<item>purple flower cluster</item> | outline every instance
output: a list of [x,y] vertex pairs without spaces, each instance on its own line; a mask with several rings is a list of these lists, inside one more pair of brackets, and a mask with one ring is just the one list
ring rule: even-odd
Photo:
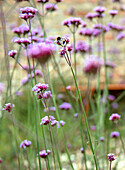
[[15,58],[16,53],[17,55],[17,50],[12,50],[8,52],[8,55],[13,58]]
[[65,125],[65,121],[61,120],[59,121],[57,121],[57,128],[60,128],[60,124],[62,127]]
[[115,160],[114,155],[115,154],[110,153],[106,156],[108,156],[108,160],[111,162]]
[[87,45],[84,41],[78,41],[76,44],[75,50],[77,51],[75,52],[85,53],[89,51],[90,47],[91,46]]
[[84,68],[83,69],[86,74],[91,74],[95,75],[101,67],[103,64],[102,60],[98,57],[96,56],[91,55],[90,57],[86,58],[84,64]]
[[51,152],[51,151],[47,149],[48,150],[43,150],[39,152],[40,157],[42,158],[46,158]]
[[65,102],[63,103],[58,107],[62,110],[70,110],[72,107],[70,103]]
[[122,32],[119,34],[118,35],[116,39],[119,41],[123,39],[124,37],[125,39],[125,33],[123,32]]
[[0,82],[0,95],[5,88],[4,84]]
[[100,137],[100,141],[103,142],[104,142],[104,137]]
[[71,17],[67,19],[65,19],[62,23],[62,25],[69,27],[72,25],[78,27],[83,24],[83,20],[82,22],[81,18]]
[[118,14],[118,11],[116,10],[111,10],[110,9],[109,14],[113,17]]
[[38,99],[43,99],[41,98],[47,99],[52,97],[51,91],[44,91],[47,90],[48,86],[48,84],[43,84],[39,83],[35,85],[32,89],[32,91],[36,92]]
[[21,14],[19,16],[20,18],[25,20],[30,19],[31,19],[36,15],[37,11],[37,9],[32,7],[23,7],[25,8],[20,8],[20,10]]
[[115,121],[120,119],[121,116],[119,114],[115,113],[113,113],[109,118],[109,120]]
[[25,25],[21,24],[23,25],[18,26],[20,27],[16,27],[11,31],[14,33],[18,35],[19,37],[22,33],[24,35],[28,33],[29,33],[29,27]]
[[110,136],[112,138],[118,138],[120,134],[119,132],[115,131],[111,133]]
[[34,44],[29,46],[28,51],[29,56],[32,58],[36,58],[38,61],[39,62],[42,64],[44,64],[51,56],[54,51],[55,53],[56,48],[55,50],[55,46],[52,42],[44,41],[46,42],[36,43]]
[[51,126],[55,126],[57,123],[57,119],[56,121],[54,117],[50,115],[49,117],[47,116],[43,117],[41,120],[40,125],[45,125],[49,124],[50,121],[51,125]]
[[13,42],[14,42],[20,45],[24,45],[24,47],[27,47],[30,43],[31,45],[31,39],[29,38],[14,38]]
[[10,103],[6,103],[8,104],[5,104],[4,108],[1,110],[4,110],[10,112],[11,112],[11,110],[14,106],[15,108],[15,105]]
[[25,148],[30,146],[31,145],[31,141],[30,141],[25,140],[21,142],[20,147],[21,148],[25,149]]
[[45,7],[46,12],[47,11],[51,11],[52,12],[57,10],[57,5],[49,3],[50,4],[46,4]]
[[120,26],[113,23],[108,23],[108,27],[113,30],[119,32],[124,30],[125,28],[124,26]]

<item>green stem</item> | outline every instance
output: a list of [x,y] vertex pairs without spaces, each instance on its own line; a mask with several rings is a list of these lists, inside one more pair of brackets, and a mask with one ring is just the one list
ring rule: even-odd
[[70,66],[71,71],[75,82],[75,84],[79,98],[82,109],[83,114],[85,121],[85,123],[86,127],[89,140],[90,146],[93,156],[96,168],[96,170],[98,170],[97,162],[95,154],[93,147],[90,133],[87,119],[83,105],[81,96],[78,86],[76,78],[73,70],[72,66]]

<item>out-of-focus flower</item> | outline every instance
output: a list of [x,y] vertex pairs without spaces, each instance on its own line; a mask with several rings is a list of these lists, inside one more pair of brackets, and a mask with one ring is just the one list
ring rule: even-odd
[[75,52],[85,53],[89,51],[89,45],[88,45],[83,41],[78,41],[76,44],[75,50],[77,51]]
[[97,14],[95,13],[90,13],[92,12],[88,13],[85,17],[90,20],[91,20],[96,17],[97,17]]
[[48,107],[46,111],[46,107],[44,110],[44,112],[48,112],[47,111],[47,110],[51,111],[55,112],[56,111],[55,107],[49,107],[49,109]]
[[82,28],[79,32],[80,35],[91,37],[93,34],[93,29],[87,28]]
[[100,137],[100,141],[103,142],[104,142],[104,137]]
[[57,128],[60,128],[60,124],[62,127],[65,125],[65,121],[61,120],[59,121],[57,121]]
[[48,11],[52,12],[57,10],[57,5],[49,3],[50,4],[46,4],[45,6],[45,10]]
[[85,153],[84,152],[83,146],[81,149],[80,147],[81,153]]
[[106,156],[108,156],[108,160],[111,162],[115,160],[114,155],[115,154],[110,153]]
[[66,19],[62,22],[62,26],[63,25],[68,27],[72,25],[78,27],[81,25],[82,25],[83,22],[81,18],[73,17],[69,17],[71,18]]
[[115,100],[115,96],[113,95],[108,95],[108,99],[111,101],[114,101]]
[[48,150],[43,150],[39,152],[39,154],[41,158],[45,158],[49,155],[51,151],[47,149]]
[[84,68],[83,69],[86,74],[91,74],[95,75],[101,67],[103,64],[102,60],[98,57],[96,56],[91,55],[90,57],[86,58],[84,64]]
[[15,105],[10,103],[6,103],[8,104],[5,104],[4,108],[1,110],[4,110],[10,112],[13,107],[15,107]]
[[25,140],[21,142],[20,147],[21,148],[25,149],[25,148],[30,146],[31,145],[31,141],[30,141]]
[[118,107],[118,103],[117,102],[113,102],[112,104],[112,108],[115,109],[119,108]]
[[72,108],[71,104],[66,102],[63,103],[58,107],[62,110],[68,110]]
[[20,91],[18,91],[14,94],[17,96],[21,96],[22,94],[22,92]]
[[96,130],[96,126],[94,125],[93,125],[90,127],[92,131],[95,131]]
[[0,156],[0,163],[2,163],[2,160]]
[[104,64],[105,66],[113,69],[113,67],[114,69],[116,65],[111,61],[107,60]]
[[71,86],[70,85],[65,88],[69,91],[71,91]]
[[62,0],[55,0],[57,3],[64,1]]
[[118,138],[120,134],[118,134],[120,133],[115,131],[111,133],[110,136],[112,138]]
[[13,58],[15,58],[16,53],[17,55],[17,50],[12,50],[8,52],[8,55]]
[[95,7],[93,11],[94,11],[100,14],[104,13],[106,10],[106,8],[101,6],[96,6],[98,7]]
[[24,35],[28,33],[29,33],[29,27],[23,24],[18,27],[13,28],[12,32],[18,35],[19,37],[22,33]]
[[113,23],[108,23],[108,27],[113,30],[116,31],[118,31],[119,32],[124,30],[125,28],[124,26],[120,26]]
[[118,35],[116,39],[119,41],[123,39],[124,37],[125,39],[125,33],[123,32],[122,32],[119,34]]
[[109,118],[109,120],[115,121],[120,119],[121,116],[117,113],[113,113]]
[[75,113],[74,116],[76,118],[78,118],[78,113]]
[[56,51],[55,46],[53,43],[43,42],[42,43],[38,43],[31,45],[28,49],[28,55],[32,58],[33,58],[37,59],[40,63],[41,64],[45,64],[45,63],[52,55],[52,53]]
[[27,77],[25,78],[23,78],[21,82],[21,85],[25,85],[31,80]]
[[37,92],[35,93],[44,92],[42,91],[47,90],[48,86],[48,84],[43,84],[39,83],[35,85],[32,89],[32,91]]
[[110,9],[109,14],[113,17],[118,14],[118,11],[116,10],[111,10]]
[[49,0],[35,0],[39,3],[44,3],[42,4],[49,2]]
[[19,16],[20,18],[25,20],[30,19],[31,19],[36,15],[37,11],[37,9],[32,7],[23,7],[25,8],[20,8],[20,10],[21,14]]

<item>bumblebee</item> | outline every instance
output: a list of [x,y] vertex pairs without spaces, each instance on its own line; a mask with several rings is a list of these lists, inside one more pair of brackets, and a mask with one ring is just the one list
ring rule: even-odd
[[65,47],[67,43],[66,42],[66,38],[62,37],[57,37],[56,39],[58,44],[64,47],[64,45]]

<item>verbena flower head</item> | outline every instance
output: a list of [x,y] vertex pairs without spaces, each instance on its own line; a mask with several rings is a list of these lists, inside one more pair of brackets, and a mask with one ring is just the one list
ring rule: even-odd
[[94,11],[100,14],[104,13],[106,10],[106,8],[101,6],[98,6],[94,8]]
[[123,32],[122,32],[119,34],[118,35],[116,39],[119,41],[123,39],[124,37],[125,39],[125,33]]
[[48,150],[43,150],[39,152],[39,156],[42,158],[46,158],[51,152],[51,151],[47,149]]
[[111,61],[108,60],[104,63],[106,67],[111,68],[113,69],[113,67],[114,69],[116,65]]
[[60,124],[62,127],[65,125],[65,121],[61,120],[59,121],[57,121],[57,128],[60,128]]
[[69,91],[71,91],[71,86],[70,85],[65,88]]
[[118,138],[120,134],[119,132],[115,131],[111,133],[110,136],[112,138]]
[[74,116],[76,118],[78,118],[78,113],[75,113]]
[[75,52],[85,53],[89,51],[89,45],[88,45],[83,41],[78,41],[76,44],[75,50],[77,51]]
[[110,22],[109,24],[108,22],[108,27],[113,30],[119,32],[124,30],[125,28],[124,26],[120,26]]
[[90,57],[86,58],[84,64],[84,68],[83,69],[86,74],[91,74],[95,75],[101,67],[103,64],[102,60],[98,57],[96,56],[91,55]]
[[46,110],[55,112],[56,110],[54,106],[52,107],[50,107],[46,109],[45,107],[44,112],[46,112],[48,111]]
[[36,0],[36,2],[45,4],[46,3],[50,1],[48,0]]
[[108,99],[111,101],[114,101],[115,100],[115,96],[113,95],[108,95]]
[[104,142],[104,137],[100,137],[100,141],[103,142]]
[[113,102],[111,106],[112,106],[113,109],[117,109],[118,107],[118,103],[117,102]]
[[31,145],[31,141],[30,141],[25,140],[21,142],[20,147],[21,148],[25,149],[25,148],[30,146]]
[[21,44],[25,46],[23,47],[27,47],[30,43],[31,45],[31,39],[29,38],[15,38],[14,41],[16,43],[20,45]]
[[2,163],[2,160],[0,156],[0,163]]
[[16,91],[15,95],[18,96],[22,96],[22,92],[20,91]]
[[21,14],[19,16],[20,18],[25,20],[30,19],[31,19],[36,15],[37,11],[37,9],[32,7],[23,7],[25,8],[20,8],[20,10]]
[[45,42],[40,43],[36,43],[30,46],[29,45],[28,52],[29,56],[32,58],[33,58],[37,59],[40,64],[45,64],[45,63],[52,55],[52,53],[56,51],[55,46],[53,43],[49,43],[45,41]]
[[97,15],[98,14],[94,13],[89,12],[85,17],[90,20],[94,19],[93,18],[97,17]]
[[72,108],[71,104],[66,102],[63,103],[58,107],[62,110],[68,110]]
[[12,50],[8,52],[8,55],[13,58],[15,58],[16,54],[17,54],[17,50]]
[[53,97],[52,96],[51,91],[45,91],[43,95],[43,98],[46,99]]
[[113,17],[118,14],[118,11],[116,10],[111,10],[110,9],[109,14]]
[[62,26],[63,25],[68,27],[72,25],[78,27],[81,25],[82,25],[83,22],[81,18],[71,17],[67,19],[66,19],[62,22]]
[[81,153],[85,153],[84,152],[83,146],[81,149],[80,147]]
[[43,117],[41,120],[40,125],[45,125],[49,124],[49,121],[53,127],[55,124],[56,126],[57,122],[54,117],[50,115],[49,117],[47,116]]
[[87,28],[82,28],[79,32],[80,35],[90,37],[93,35],[93,29]]
[[94,125],[92,125],[91,128],[92,131],[95,131],[96,130],[96,126]]
[[55,0],[57,3],[64,1],[62,0]]
[[108,156],[108,160],[111,162],[115,160],[114,155],[113,153],[110,153],[106,156]]
[[29,27],[23,24],[18,27],[16,27],[11,31],[14,33],[18,35],[19,37],[22,33],[24,35],[28,33],[29,33]]
[[11,112],[11,110],[14,106],[15,108],[15,105],[10,103],[6,103],[8,104],[5,104],[4,108],[1,110],[4,110],[10,112]]
[[48,11],[52,12],[57,10],[57,8],[58,10],[57,5],[49,3],[50,4],[46,4],[45,6],[45,10]]
[[119,120],[121,116],[117,113],[113,113],[109,118],[109,120],[115,121]]
[[35,85],[32,89],[32,91],[36,92],[37,93],[42,92],[46,90],[47,90],[48,86],[48,84],[43,84],[39,83]]

